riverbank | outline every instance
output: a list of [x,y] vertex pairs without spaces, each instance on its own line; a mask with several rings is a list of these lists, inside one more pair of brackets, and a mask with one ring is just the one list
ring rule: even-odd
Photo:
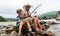
[[6,26],[10,25],[14,25],[15,27],[16,23],[17,22],[0,22],[0,25],[5,25]]
[[[59,33],[60,30],[59,26],[60,28],[60,24],[54,24],[55,25],[50,25],[50,30],[56,34],[56,36],[60,36],[59,35],[60,31]],[[0,26],[4,25],[5,26],[12,25],[16,26],[16,22],[0,22]],[[44,21],[51,22],[55,21],[56,22],[55,20],[51,19],[49,20],[42,20]],[[60,21],[58,21],[59,23],[60,23]],[[40,21],[42,21],[41,19]]]

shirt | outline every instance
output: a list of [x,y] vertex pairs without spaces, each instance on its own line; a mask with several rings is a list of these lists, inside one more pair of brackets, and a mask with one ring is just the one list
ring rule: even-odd
[[25,16],[28,15],[30,15],[30,14],[29,10],[28,12],[25,10],[23,10],[23,14],[24,12]]
[[24,18],[23,17],[27,15],[27,12],[26,11],[22,11],[22,15],[18,15],[16,18],[16,22],[17,20],[16,24],[18,27],[18,20],[24,20]]

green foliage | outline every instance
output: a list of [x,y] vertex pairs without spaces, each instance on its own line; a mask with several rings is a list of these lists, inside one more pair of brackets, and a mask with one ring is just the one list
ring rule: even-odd
[[36,16],[41,19],[42,19],[42,17],[46,16],[48,18],[56,18],[57,12],[56,11],[52,11],[52,12],[45,13],[41,15]]
[[1,16],[0,17],[0,22],[3,21],[5,21],[5,18]]

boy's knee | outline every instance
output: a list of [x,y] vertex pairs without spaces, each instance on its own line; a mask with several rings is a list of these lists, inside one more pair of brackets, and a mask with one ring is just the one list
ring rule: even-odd
[[18,24],[23,24],[23,21],[19,21],[21,22],[18,22]]

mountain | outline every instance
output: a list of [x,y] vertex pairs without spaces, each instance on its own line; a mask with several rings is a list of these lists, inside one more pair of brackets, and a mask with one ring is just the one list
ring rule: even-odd
[[56,18],[57,14],[57,11],[53,11],[51,12],[45,13],[41,15],[37,15],[38,18],[42,19],[42,17],[52,18]]

